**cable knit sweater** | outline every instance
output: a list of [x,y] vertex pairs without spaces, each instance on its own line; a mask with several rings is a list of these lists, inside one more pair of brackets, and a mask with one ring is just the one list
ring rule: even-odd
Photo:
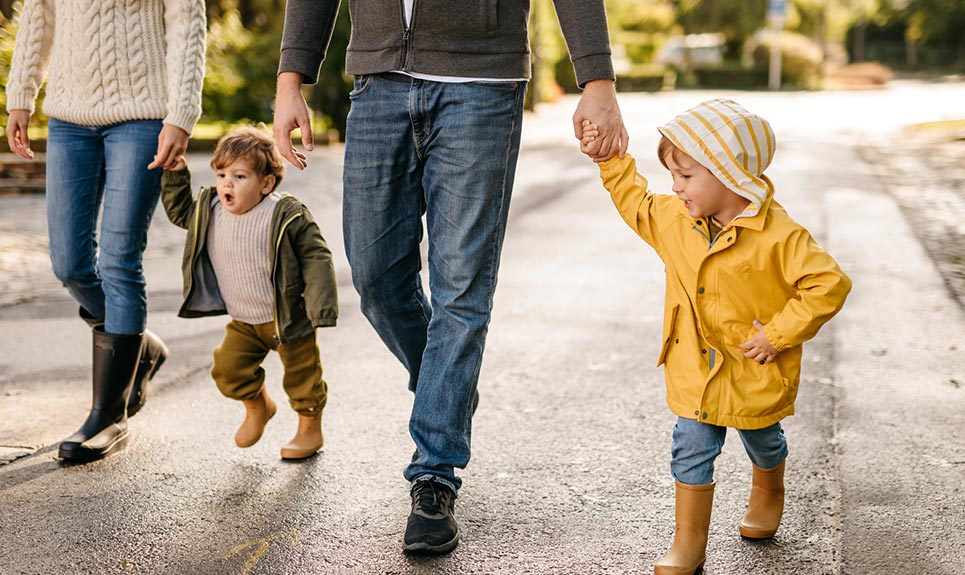
[[203,81],[206,25],[204,0],[25,0],[6,89],[8,110],[25,109],[34,112],[36,99],[49,64],[46,95],[42,110],[49,116],[77,124],[97,126],[138,119],[160,119],[191,133],[201,113],[201,91]]

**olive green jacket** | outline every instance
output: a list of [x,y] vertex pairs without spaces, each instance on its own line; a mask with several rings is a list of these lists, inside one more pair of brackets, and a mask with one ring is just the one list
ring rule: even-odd
[[[311,335],[316,327],[335,326],[338,312],[336,280],[330,251],[318,227],[307,208],[293,196],[282,193],[271,220],[272,262],[272,279],[275,292],[275,335],[279,343],[290,342]],[[192,197],[189,170],[164,171],[162,179],[162,201],[169,221],[188,231],[182,263],[184,301],[179,311],[179,316],[188,318],[228,314],[205,246],[212,209],[219,200],[215,188],[202,188],[196,200]]]

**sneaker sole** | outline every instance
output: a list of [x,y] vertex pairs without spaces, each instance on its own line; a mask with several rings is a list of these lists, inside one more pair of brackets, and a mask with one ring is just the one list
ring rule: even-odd
[[457,533],[454,538],[450,541],[440,545],[428,545],[430,544],[420,542],[408,544],[403,543],[403,548],[404,552],[411,553],[436,554],[440,554],[449,552],[457,546],[460,540],[460,535]]

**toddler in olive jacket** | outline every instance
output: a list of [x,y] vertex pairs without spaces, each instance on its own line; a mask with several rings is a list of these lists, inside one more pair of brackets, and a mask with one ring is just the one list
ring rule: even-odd
[[283,385],[292,408],[300,415],[297,433],[281,450],[282,459],[306,459],[322,447],[321,415],[328,395],[314,329],[335,325],[338,311],[336,284],[330,251],[307,207],[293,196],[276,192],[284,174],[284,166],[270,135],[254,127],[240,127],[220,139],[210,163],[216,174],[215,188],[202,188],[196,199],[192,196],[190,174],[182,157],[175,168],[164,172],[162,200],[169,220],[188,231],[183,258],[184,300],[178,315],[185,318],[227,314],[231,316],[224,339],[214,351],[212,376],[224,396],[244,402],[247,417],[234,435],[239,448],[256,444],[277,407],[264,388],[265,373],[261,365],[269,351],[276,350],[285,368]]

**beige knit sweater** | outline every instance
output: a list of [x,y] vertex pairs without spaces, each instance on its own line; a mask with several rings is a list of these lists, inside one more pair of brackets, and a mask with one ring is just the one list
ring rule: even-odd
[[23,109],[34,112],[35,102],[49,64],[46,95],[42,110],[49,116],[77,124],[97,126],[137,119],[160,119],[191,133],[201,113],[201,91],[203,82],[206,26],[204,0],[25,0],[6,89],[8,110]]

